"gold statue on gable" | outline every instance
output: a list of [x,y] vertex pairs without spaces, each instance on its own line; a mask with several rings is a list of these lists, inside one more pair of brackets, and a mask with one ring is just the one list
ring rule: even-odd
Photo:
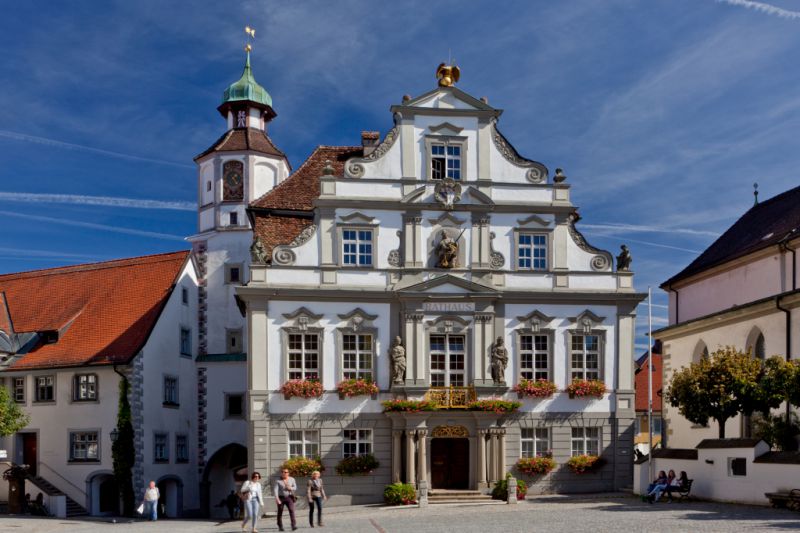
[[453,66],[447,65],[443,62],[437,67],[436,76],[438,80],[438,85],[442,87],[448,87],[459,81],[460,75],[460,70],[458,66]]

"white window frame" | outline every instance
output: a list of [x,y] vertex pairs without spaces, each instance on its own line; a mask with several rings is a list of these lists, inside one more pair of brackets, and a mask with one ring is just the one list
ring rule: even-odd
[[[550,262],[549,253],[549,233],[529,231],[519,231],[515,232],[516,264],[516,270],[523,271],[548,271]],[[530,243],[522,243],[522,238],[530,238]],[[530,255],[523,257],[523,250],[528,250]],[[522,265],[522,261],[528,261],[529,265]],[[545,242],[534,242],[540,238]],[[537,251],[542,252],[537,256]]]
[[[96,430],[75,430],[69,432],[69,462],[100,462],[101,457],[100,452],[100,432]],[[82,447],[83,452],[81,457],[76,453],[78,444]],[[89,451],[94,450],[93,456]]]
[[[42,375],[34,376],[34,389],[35,395],[34,399],[36,403],[54,403],[56,400],[56,376],[51,374],[47,375]],[[49,387],[51,391],[51,398],[42,399],[40,392],[43,387]],[[50,384],[45,386],[40,385],[40,380],[48,380],[49,378]]]
[[[451,333],[429,332],[428,336],[429,350],[429,362],[430,380],[431,386],[466,386],[467,382],[467,374],[468,338],[466,333]],[[455,350],[451,350],[450,341],[451,337],[460,337],[463,341],[461,351]],[[444,337],[444,350],[433,350],[433,337]],[[442,355],[444,358],[444,368],[434,368],[434,356]],[[461,355],[461,368],[459,369],[454,363],[453,355]],[[443,376],[443,382],[434,384],[434,376]],[[457,376],[461,376],[460,380],[453,380]],[[459,362],[456,358],[455,362]]]
[[[603,371],[604,349],[604,332],[594,330],[590,332],[576,331],[571,331],[569,339],[568,381],[570,382],[576,379],[584,379],[588,380],[592,379],[604,381]],[[597,350],[587,350],[586,345],[586,337],[597,337]],[[592,368],[587,365],[587,355],[596,354],[597,358],[597,368]],[[582,338],[581,349],[579,350],[574,349],[574,342],[578,337]],[[580,356],[579,366],[575,366],[576,362],[576,356]]]
[[24,376],[12,377],[12,396],[13,400],[17,403],[24,404],[26,403],[26,377]]
[[[155,432],[153,435],[153,463],[169,463],[169,434],[166,432]],[[163,439],[163,457],[159,457],[158,451],[159,449],[159,439]]]
[[[322,377],[321,371],[322,353],[322,333],[318,331],[300,331],[296,332],[287,332],[287,342],[286,346],[287,358],[287,371],[288,379],[305,379],[303,380],[315,379],[321,381]],[[301,344],[299,349],[290,347],[293,336],[300,336]],[[316,338],[316,349],[307,348],[305,343],[312,338]],[[309,362],[308,357],[313,354],[316,354],[316,366],[306,366]],[[292,355],[300,355],[300,366],[292,366]]]
[[[93,373],[83,373],[79,374],[75,374],[73,378],[73,401],[77,402],[94,401],[98,400],[99,381],[97,375]],[[87,382],[85,383],[81,383],[82,378],[86,378]]]
[[288,458],[299,457],[314,458],[320,456],[320,430],[301,429],[297,430],[290,429],[287,434],[288,442]]
[[[189,463],[189,440],[188,435],[184,434],[175,434],[175,451],[176,455],[175,460],[176,463]],[[183,445],[182,447],[179,440],[183,439]],[[183,455],[181,452],[183,448]]]
[[[345,267],[358,268],[370,268],[374,266],[375,258],[375,230],[371,227],[349,226],[343,226],[341,229],[341,265]],[[346,246],[355,246],[355,252],[346,252]],[[356,239],[347,238],[347,232],[354,232]],[[361,246],[369,246],[369,252],[362,252]],[[347,262],[347,257],[353,256],[355,263],[351,263]],[[369,233],[369,239],[362,238],[362,233]],[[368,258],[368,262],[361,263],[362,257]]]
[[[374,365],[375,355],[375,334],[371,331],[364,332],[346,331],[341,331],[341,357],[342,379],[364,379],[375,383]],[[351,349],[346,348],[347,337],[355,337],[354,347]],[[366,341],[367,348],[360,347],[365,343],[360,342],[362,337],[369,337]],[[355,359],[350,362],[355,364],[355,367],[348,363],[348,357]]]
[[[425,139],[427,160],[426,161],[426,174],[428,180],[439,181],[450,177],[455,181],[463,182],[467,180],[467,138],[460,136],[440,136],[426,136]],[[434,146],[444,146],[444,164],[443,173],[440,177],[434,178],[433,165],[434,157],[433,150]],[[454,161],[459,160],[458,177],[454,177],[455,173],[451,173],[448,165],[448,161]],[[449,149],[458,147],[460,154],[456,157],[448,153]]]
[[601,449],[602,434],[601,427],[571,427],[571,456],[586,455],[601,455]]
[[350,429],[344,429],[342,434],[343,440],[342,452],[344,458],[373,454],[373,429],[352,428]]
[[522,427],[520,430],[520,457],[538,457],[549,456],[552,450],[551,443],[551,432],[549,427]]
[[[172,375],[163,375],[163,399],[162,406],[175,407],[180,406],[179,385],[179,377]],[[174,393],[171,396],[170,392]],[[174,383],[174,385],[170,384]]]
[[[519,370],[519,375],[520,379],[536,380],[543,379],[553,381],[552,362],[552,333],[548,331],[533,332],[533,331],[519,331],[518,338]],[[545,342],[545,350],[540,349],[537,341],[543,338]],[[526,346],[525,337],[531,337],[531,346],[529,350]],[[543,355],[544,357],[544,367],[539,366]],[[530,359],[530,365],[526,365],[526,359]]]

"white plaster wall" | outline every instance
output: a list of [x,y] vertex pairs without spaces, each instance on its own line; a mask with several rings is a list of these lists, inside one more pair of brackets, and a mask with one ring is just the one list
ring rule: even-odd
[[[356,179],[338,180],[336,184],[336,192],[337,196],[345,197],[390,200],[400,200],[402,197],[402,186],[398,183],[383,183],[371,182],[364,178]],[[388,175],[384,177],[400,177]]]
[[[478,123],[476,117],[452,117],[417,115],[414,124],[414,135],[417,148],[415,152],[417,175],[420,179],[426,179],[428,170],[428,158],[425,143],[425,135],[437,135],[429,130],[429,126],[437,126],[445,122],[464,129],[457,135],[467,138],[466,160],[462,157],[462,168],[467,173],[460,178],[465,181],[473,181],[477,179],[477,164],[478,150],[477,133]],[[460,105],[460,101],[452,99]],[[468,109],[461,105],[461,109]]]
[[533,187],[514,187],[505,186],[501,187],[492,187],[491,194],[492,200],[498,203],[529,203],[550,204],[553,200],[553,192],[551,188]]
[[318,286],[320,282],[320,270],[316,269],[278,269],[272,268],[266,270],[267,282],[271,285],[280,287],[303,286]]
[[[364,167],[364,174],[361,179],[378,178],[396,178],[402,176],[402,169],[401,165],[402,149],[401,150],[402,140],[398,137],[386,153],[380,158],[374,161],[363,161],[359,163]],[[386,138],[383,135],[382,140]]]
[[[506,160],[494,144],[490,137],[491,146],[490,151],[491,178],[493,183],[531,183],[527,180],[526,175],[528,168],[519,167]],[[552,201],[552,189],[546,188],[533,189],[531,188],[525,188],[529,191],[536,190],[542,202],[548,202]],[[497,199],[496,193],[504,194],[505,188],[492,188],[493,199]],[[536,156],[528,158],[536,160]],[[528,157],[525,153],[522,157]],[[509,138],[509,142],[513,143]]]
[[[194,358],[197,352],[197,307],[196,276],[191,260],[186,266],[178,282],[178,287],[173,291],[140,355],[143,359],[143,401],[144,469],[145,483],[150,480],[157,481],[166,475],[174,475],[183,479],[183,509],[195,509],[199,507],[196,465],[197,433],[196,372]],[[179,408],[163,407],[163,383],[165,375],[177,376],[179,381]],[[168,433],[170,462],[156,465],[153,460],[154,433]],[[193,335],[193,354],[189,357],[180,354],[180,325],[191,327]],[[176,445],[175,438],[177,434],[187,435],[189,458],[188,463],[175,463]],[[185,286],[189,291],[189,304],[182,304],[180,286]],[[133,487],[137,494],[143,491],[145,487]]]
[[348,325],[336,315],[348,313],[357,308],[361,308],[364,312],[379,316],[373,323],[378,332],[375,347],[376,362],[375,375],[376,382],[381,389],[388,389],[390,368],[387,351],[390,345],[390,305],[380,303],[348,302],[300,302],[271,300],[268,307],[267,332],[267,341],[269,358],[268,367],[268,388],[277,391],[285,381],[284,377],[285,373],[281,340],[281,328],[291,322],[282,315],[291,313],[304,306],[311,312],[324,315],[319,324],[324,330],[322,342],[323,387],[327,390],[335,390],[341,376],[340,363],[337,359],[336,329]]
[[604,275],[583,275],[569,274],[569,286],[571,289],[590,290],[605,290],[612,291],[616,290],[617,284],[616,278],[613,274],[609,273]]
[[254,175],[251,184],[252,189],[250,198],[254,200],[259,198],[265,194],[277,185],[282,174],[281,170],[276,162],[265,157],[257,156],[251,156],[254,161]]
[[[207,281],[207,353],[226,353],[226,329],[242,329],[245,348],[247,343],[245,324],[234,298],[236,284],[225,284],[225,263],[243,264],[242,277],[246,278],[250,259],[251,231],[228,231],[216,233],[208,238],[207,245],[206,277]],[[197,320],[196,315],[190,323],[193,329],[197,330]]]
[[230,221],[230,213],[235,212],[238,214],[237,219],[237,224],[233,227],[250,226],[249,220],[246,214],[246,206],[243,204],[223,204],[219,205],[220,223],[220,227],[227,227],[231,226]]
[[205,209],[202,209],[199,213],[199,231],[201,232],[211,230],[213,230],[215,226],[215,215],[216,211],[213,205],[212,205]]
[[[509,290],[511,289],[520,290],[552,290],[554,283],[554,278],[552,274],[536,273],[514,273],[510,272],[505,274],[505,288]],[[509,260],[506,256],[507,264]]]
[[[207,368],[206,377],[206,410],[208,429],[206,447],[208,460],[217,450],[230,443],[237,443],[247,446],[246,439],[246,418],[226,418],[225,413],[226,409],[225,400],[226,393],[235,394],[247,394],[247,362],[204,362],[197,365]],[[242,403],[246,407],[246,400]],[[219,502],[210,502],[214,505]]]
[[[570,271],[587,272],[595,271],[591,266],[591,259],[599,254],[588,252],[580,248],[571,237],[567,231],[567,237],[566,241],[567,249],[567,266]],[[613,265],[613,261],[607,270],[609,274],[606,279],[611,281],[611,288],[616,288],[616,278],[610,274]],[[600,282],[603,288],[609,288],[607,282]],[[597,279],[593,275],[590,279]],[[572,286],[572,277],[569,284]],[[582,285],[574,285],[579,288]]]
[[358,287],[365,288],[369,287],[376,288],[383,288],[387,286],[387,280],[388,274],[385,272],[378,272],[367,270],[349,269],[351,270],[340,270],[337,274],[337,285],[341,287]]
[[340,399],[337,392],[325,392],[322,397],[315,399],[292,398],[287,401],[281,393],[271,393],[269,399],[269,409],[272,414],[303,414],[307,415],[340,413],[347,413],[354,416],[360,414],[379,413],[383,411],[382,401],[392,399],[392,394],[379,394],[376,400],[364,396],[354,398]]
[[[199,171],[200,181],[199,185],[200,191],[200,205],[203,206],[214,202],[214,168],[213,161],[209,160],[201,164]],[[207,186],[207,182],[211,182],[211,190],[208,190]]]

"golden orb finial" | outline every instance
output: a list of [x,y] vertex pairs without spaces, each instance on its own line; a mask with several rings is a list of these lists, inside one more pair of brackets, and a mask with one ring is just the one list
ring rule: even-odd
[[248,53],[252,51],[252,46],[250,42],[251,37],[253,40],[255,36],[255,29],[249,26],[245,26],[245,32],[248,36],[247,42],[244,49]]
[[447,65],[443,62],[437,67],[436,76],[438,80],[438,85],[441,87],[449,87],[454,85],[454,83],[458,82],[460,78],[460,70],[458,66],[452,65]]

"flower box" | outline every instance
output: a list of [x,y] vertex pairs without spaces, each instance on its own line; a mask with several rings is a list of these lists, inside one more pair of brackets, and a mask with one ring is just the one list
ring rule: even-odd
[[545,475],[554,470],[557,464],[551,456],[539,456],[535,457],[524,457],[519,459],[516,464],[517,470],[529,476]]
[[290,380],[283,384],[281,391],[283,394],[285,399],[289,399],[293,397],[298,397],[307,399],[320,397],[323,393],[322,383],[320,381],[311,379],[305,380],[296,379],[298,380]]
[[509,401],[495,398],[491,399],[473,401],[467,405],[467,409],[471,411],[477,411],[494,412],[498,414],[514,412],[522,406],[521,402],[515,401]]
[[376,400],[379,389],[377,385],[370,380],[358,379],[348,379],[338,383],[337,388],[340,399],[350,398],[365,395],[371,396]]
[[282,465],[282,469],[288,470],[293,477],[310,477],[313,471],[323,472],[325,468],[319,456],[312,458],[301,456],[300,456],[287,459]]
[[424,400],[410,400],[397,399],[381,402],[384,408],[384,412],[411,412],[434,411],[438,410],[438,407],[436,403]]
[[535,380],[529,380],[523,378],[512,390],[517,393],[520,399],[527,397],[542,398],[550,397],[556,392],[557,388],[555,384],[551,381],[543,379]]
[[566,463],[573,473],[578,474],[582,474],[596,470],[603,466],[605,464],[605,460],[598,456],[585,454],[583,455],[573,456]]
[[372,454],[365,454],[348,457],[341,460],[336,467],[337,474],[341,476],[346,476],[367,475],[377,468],[378,468],[380,464]]
[[602,398],[606,391],[606,387],[603,381],[596,380],[592,380],[574,379],[565,390],[568,392],[570,398],[576,398],[593,397]]

